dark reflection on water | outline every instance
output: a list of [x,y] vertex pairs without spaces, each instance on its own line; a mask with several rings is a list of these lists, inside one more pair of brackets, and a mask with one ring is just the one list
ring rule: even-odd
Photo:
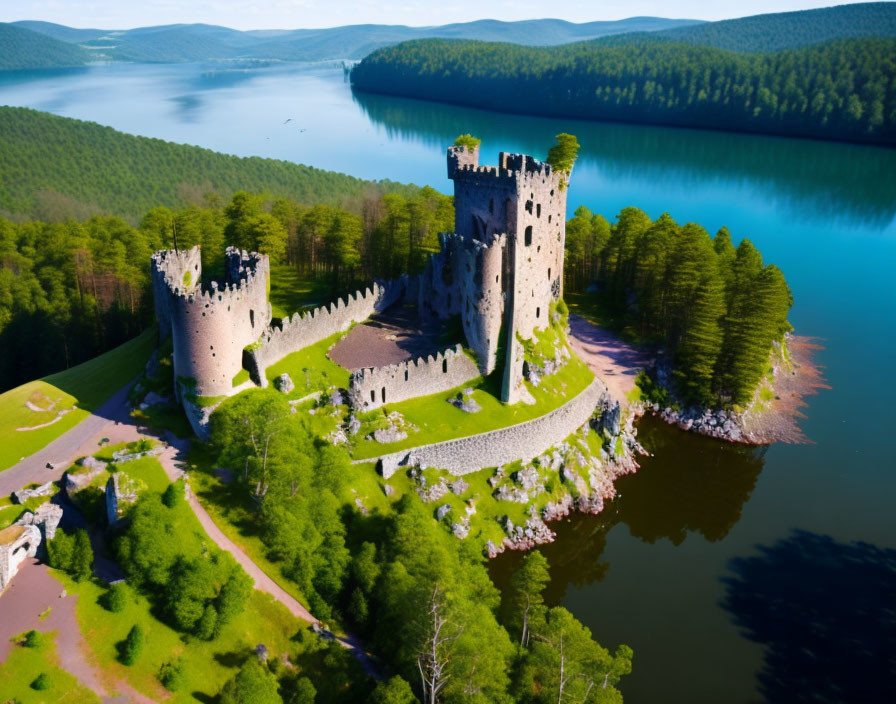
[[759,189],[764,197],[795,212],[805,208],[827,216],[863,224],[886,225],[896,214],[896,194],[891,185],[896,166],[896,150],[823,141],[787,139],[730,133],[507,115],[444,104],[390,97],[353,91],[353,99],[373,122],[383,125],[391,138],[417,139],[432,147],[441,146],[475,124],[476,136],[492,143],[504,140],[512,123],[512,132],[527,153],[544,153],[548,145],[543,141],[559,130],[575,132],[582,146],[579,168],[595,168],[607,179],[670,180],[679,186],[691,183],[706,188],[716,182],[724,188],[743,187]]
[[81,66],[77,67],[57,68],[5,71],[0,71],[0,88],[7,86],[12,86],[26,83],[36,80],[44,80],[54,78],[72,78],[85,75],[91,68],[87,66]]
[[840,543],[829,537],[805,531],[798,531],[770,546],[758,546],[759,555],[734,558],[728,563],[733,574],[722,579],[727,589],[722,605],[746,637],[764,646],[764,663],[758,675],[759,689],[766,701],[775,704],[807,703],[890,703],[896,701],[896,550],[883,549],[864,542]]
[[[632,536],[650,544],[667,537],[673,545],[681,545],[689,533],[697,533],[712,542],[722,540],[740,519],[742,510],[751,495],[764,464],[765,449],[722,444],[707,438],[683,433],[652,417],[646,417],[639,422],[639,439],[654,456],[641,458],[639,472],[621,478],[616,482],[617,496],[599,516],[578,516],[550,525],[557,534],[556,542],[540,548],[550,564],[551,580],[545,595],[550,604],[561,604],[569,585],[580,587],[603,580],[612,564],[600,559],[606,547],[607,533],[618,524],[625,524]],[[524,556],[519,553],[506,553],[490,563],[491,574],[500,588],[504,588],[509,582],[510,575]]]

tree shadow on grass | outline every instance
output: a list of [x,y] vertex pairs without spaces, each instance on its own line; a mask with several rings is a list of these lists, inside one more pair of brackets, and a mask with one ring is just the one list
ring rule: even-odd
[[722,604],[747,638],[765,646],[764,665],[758,674],[759,690],[768,703],[871,703],[896,701],[896,550],[885,549],[866,543],[839,543],[830,537],[797,530],[791,536],[770,546],[759,546],[759,555],[731,559],[729,566],[734,574],[723,578],[727,590]]

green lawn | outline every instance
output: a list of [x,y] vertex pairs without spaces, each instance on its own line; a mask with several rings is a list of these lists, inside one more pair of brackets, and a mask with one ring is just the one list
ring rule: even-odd
[[[95,410],[116,391],[138,374],[148,359],[155,345],[155,330],[149,329],[136,338],[94,359],[72,368],[20,386],[0,395],[0,436],[5,440],[0,445],[0,470],[5,469],[39,450],[86,418],[89,411]],[[17,431],[21,427],[33,427],[53,420],[60,410],[71,409],[77,403],[77,408],[67,413],[50,425],[35,430]],[[33,411],[25,405],[29,401],[39,408],[51,410]]]
[[332,298],[330,288],[319,279],[299,275],[291,265],[272,265],[271,269],[269,298],[272,308],[272,317],[283,318],[288,317],[304,308],[312,306],[319,306],[329,302]]
[[315,344],[288,355],[266,369],[266,376],[270,382],[283,373],[288,373],[296,387],[289,395],[289,399],[297,399],[316,391],[320,391],[332,386],[347,388],[349,384],[350,372],[329,359],[326,352],[347,333],[342,332],[331,336]]
[[[95,582],[76,583],[64,573],[52,570],[52,574],[63,584],[68,592],[78,595],[77,614],[82,631],[94,654],[97,665],[114,681],[125,680],[135,689],[157,702],[168,695],[156,676],[164,664],[180,656],[187,674],[185,686],[171,697],[173,702],[210,701],[256,645],[264,642],[273,658],[284,652],[295,653],[295,646],[290,640],[305,626],[270,596],[254,590],[239,617],[227,625],[216,640],[206,641],[177,632],[152,615],[149,600],[131,589],[126,608],[120,613],[109,612],[100,603],[107,588]],[[186,555],[196,555],[217,549],[200,524],[188,504],[184,502],[170,510],[177,511],[176,534]],[[124,472],[147,483],[148,489],[162,492],[169,482],[162,467],[154,456],[121,465]],[[141,624],[146,634],[145,646],[135,666],[127,667],[117,661],[117,643],[123,640],[133,624]]]
[[457,395],[459,389],[392,404],[362,416],[361,420],[372,426],[385,414],[396,411],[417,428],[417,432],[410,432],[407,439],[396,443],[384,444],[362,438],[369,431],[362,427],[353,451],[355,459],[364,459],[424,444],[433,443],[502,428],[539,417],[558,407],[582,391],[593,379],[593,374],[581,360],[574,356],[561,370],[544,378],[538,388],[526,383],[536,402],[533,406],[522,403],[511,405],[502,404],[495,394],[495,383],[492,379],[475,381],[463,386],[475,387],[473,397],[482,408],[480,412],[472,414],[463,411],[448,403],[448,399]]
[[[68,704],[99,704],[100,700],[93,692],[79,684],[74,676],[59,668],[55,645],[56,631],[41,633],[39,647],[31,648],[18,644],[14,645],[6,660],[0,664],[0,697],[5,702],[16,702],[20,704],[49,704],[58,702]],[[43,691],[37,691],[30,686],[40,674],[46,674],[50,681],[50,687]],[[16,637],[15,641],[20,641],[21,637]]]
[[[239,617],[227,625],[217,639],[210,641],[184,636],[152,616],[148,599],[130,590],[125,610],[118,613],[110,613],[100,603],[106,588],[93,582],[74,583],[65,573],[50,570],[69,593],[78,595],[77,616],[80,627],[98,665],[112,681],[122,680],[154,701],[161,701],[169,695],[156,677],[163,665],[179,657],[187,674],[183,689],[171,695],[171,702],[211,701],[223,685],[236,671],[241,661],[260,643],[264,643],[273,657],[295,650],[290,640],[304,626],[270,596],[254,590]],[[118,662],[117,645],[135,624],[141,624],[146,638],[143,650],[135,665],[128,667]]]

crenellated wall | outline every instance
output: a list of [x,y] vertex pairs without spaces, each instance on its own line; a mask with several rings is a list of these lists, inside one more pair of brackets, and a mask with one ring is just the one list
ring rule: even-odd
[[267,298],[269,274],[269,261],[266,255],[245,252],[231,247],[226,250],[228,281],[223,287],[213,281],[208,289],[201,288],[201,265],[199,248],[195,247],[185,252],[173,250],[156,252],[152,259],[152,277],[161,338],[166,337],[169,330],[173,338],[173,356],[175,379],[195,379],[194,393],[199,396],[219,396],[231,394],[233,378],[242,370],[243,348],[254,342],[270,323],[271,311]]
[[326,307],[320,307],[308,312],[294,314],[291,318],[283,320],[280,327],[269,326],[246,352],[245,365],[254,381],[262,387],[268,386],[265,371],[267,367],[289,354],[304,348],[337,333],[348,329],[352,323],[364,321],[375,313],[383,311],[401,298],[407,284],[403,278],[383,283],[374,283],[372,287],[340,299]]
[[370,411],[389,403],[394,403],[416,397],[443,392],[460,386],[480,376],[477,364],[468,356],[459,345],[440,353],[390,366],[360,369],[352,374],[350,384],[350,398],[356,410]]

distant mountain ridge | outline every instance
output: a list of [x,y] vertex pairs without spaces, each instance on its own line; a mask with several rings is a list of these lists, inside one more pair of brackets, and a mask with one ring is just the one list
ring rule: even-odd
[[242,31],[208,24],[166,25],[125,30],[79,29],[42,21],[18,21],[10,26],[37,33],[58,41],[78,45],[96,58],[163,63],[220,59],[263,59],[293,61],[337,59],[360,59],[380,47],[415,39],[431,37],[497,41],[530,45],[553,45],[637,32],[646,33],[700,24],[700,20],[633,17],[616,21],[600,21],[577,24],[557,19],[546,19],[509,22],[485,20],[428,27],[414,27],[398,25],[354,25],[322,29],[266,30]]

